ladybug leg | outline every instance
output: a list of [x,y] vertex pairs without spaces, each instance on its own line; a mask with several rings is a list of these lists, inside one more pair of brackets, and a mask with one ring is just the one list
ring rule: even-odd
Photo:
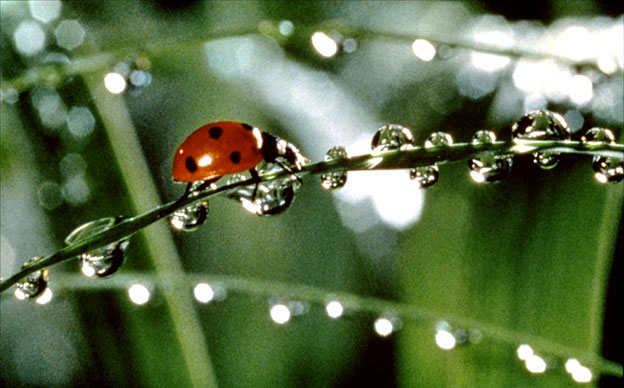
[[255,168],[253,168],[249,170],[249,171],[252,177],[252,180],[256,182],[252,195],[252,202],[255,202],[257,192],[260,178]]
[[283,169],[288,172],[296,178],[299,183],[302,183],[302,179],[289,167],[281,162],[277,160],[273,161]]

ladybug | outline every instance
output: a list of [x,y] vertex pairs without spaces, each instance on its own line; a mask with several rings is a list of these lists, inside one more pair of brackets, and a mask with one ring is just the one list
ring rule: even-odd
[[[234,121],[218,121],[201,126],[185,139],[175,153],[173,163],[173,181],[188,183],[186,195],[190,193],[191,186],[194,182],[203,181],[199,189],[207,187],[211,183],[225,175],[249,171],[254,179],[259,179],[256,167],[260,162],[275,163],[290,172],[294,169],[300,171],[303,165],[307,161],[292,144],[248,124]],[[291,167],[286,166],[278,160],[281,156]]]

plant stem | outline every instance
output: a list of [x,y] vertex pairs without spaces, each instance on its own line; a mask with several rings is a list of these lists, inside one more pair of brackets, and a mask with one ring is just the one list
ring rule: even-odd
[[485,338],[515,347],[523,343],[528,343],[537,350],[562,359],[577,358],[585,365],[603,374],[618,376],[622,376],[622,366],[615,362],[607,360],[592,352],[584,351],[540,337],[498,326],[481,321],[458,316],[451,316],[426,309],[420,306],[372,297],[365,297],[346,292],[334,292],[307,285],[293,284],[271,280],[265,280],[224,275],[189,273],[182,276],[156,279],[149,274],[133,273],[123,273],[104,282],[97,282],[81,277],[64,274],[55,279],[62,289],[84,290],[105,289],[124,289],[135,283],[139,283],[162,290],[179,289],[189,290],[194,285],[201,282],[209,283],[213,287],[222,287],[229,293],[241,293],[270,298],[277,295],[295,301],[299,300],[323,305],[331,300],[338,300],[346,311],[353,311],[369,313],[378,316],[397,316],[403,320],[433,328],[436,322],[444,319],[454,326],[468,330],[478,329]]
[[[624,144],[582,143],[578,141],[532,141],[513,143],[509,141],[501,141],[490,144],[478,145],[467,143],[457,143],[450,146],[430,148],[417,147],[407,150],[398,150],[360,155],[345,159],[321,162],[305,165],[297,175],[320,174],[338,170],[351,171],[402,169],[473,159],[480,155],[489,153],[517,155],[541,151],[611,157],[624,159]],[[169,202],[137,216],[127,218],[108,229],[79,241],[37,261],[32,263],[0,283],[0,292],[4,291],[32,272],[73,258],[81,254],[130,237],[147,226],[195,202],[207,199],[218,194],[256,183],[252,178],[242,181],[207,189],[196,195]],[[273,180],[289,176],[288,172],[282,170],[260,175],[260,182]]]
[[[194,30],[192,35],[163,38],[153,38],[147,42],[143,41],[135,46],[112,48],[106,51],[80,57],[72,58],[70,64],[46,64],[33,66],[19,76],[11,80],[2,82],[2,90],[13,88],[19,93],[27,90],[39,84],[59,84],[66,78],[73,75],[89,73],[111,67],[117,62],[137,53],[143,53],[154,55],[164,52],[169,52],[174,48],[180,48],[197,46],[213,40],[257,34],[263,35],[281,42],[287,38],[280,33],[276,22],[264,21],[255,26],[226,31],[212,31],[198,34]],[[518,59],[527,58],[538,60],[552,60],[569,66],[586,66],[602,72],[594,60],[577,61],[563,56],[513,47],[508,48],[465,40],[444,39],[427,34],[387,32],[361,28],[355,28],[344,24],[327,23],[314,26],[298,26],[295,33],[311,35],[318,30],[339,31],[345,35],[361,40],[391,40],[411,42],[417,39],[425,39],[435,44]],[[622,75],[622,70],[618,68],[613,75]]]

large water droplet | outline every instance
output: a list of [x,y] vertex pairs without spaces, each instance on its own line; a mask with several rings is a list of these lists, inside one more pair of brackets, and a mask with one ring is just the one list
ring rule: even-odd
[[[498,155],[493,152],[487,152],[474,159],[469,160],[468,163],[471,178],[478,183],[499,181],[503,179],[509,174],[512,164],[513,158],[507,155]],[[471,143],[474,145],[485,145],[495,143],[496,137],[492,131],[482,130],[477,132],[473,135]]]
[[[267,216],[279,214],[285,211],[291,204],[294,199],[295,194],[300,186],[300,182],[291,177],[270,181],[262,182],[257,185],[250,185],[241,187],[227,195],[231,198],[239,200],[244,208],[251,213],[261,216]],[[235,182],[228,180],[228,184]]]
[[[536,110],[526,114],[516,123],[512,126],[512,137],[515,143],[520,143],[524,140],[570,140],[570,131],[564,118],[560,115],[551,111],[541,110]],[[553,169],[558,163],[560,159],[558,153],[545,152],[534,152],[533,157],[534,163],[543,169]]]
[[[286,170],[292,174],[288,176],[245,186],[239,187],[228,193],[228,197],[238,200],[247,211],[260,216],[269,216],[282,213],[288,208],[294,199],[295,193],[301,186],[301,180],[294,172],[300,171],[308,160],[294,145],[283,139],[277,139],[276,147],[278,152],[275,162],[270,163],[265,161],[260,162],[255,168],[259,175],[268,175],[278,173]],[[228,179],[227,184],[233,184],[248,179],[244,174],[236,174]]]
[[[14,294],[17,299],[21,300],[35,298],[43,294],[47,287],[49,271],[45,268],[43,268],[32,273],[23,278],[16,284],[16,288]],[[37,256],[25,262],[22,266],[23,269],[42,258],[42,256]]]
[[[342,188],[346,184],[347,178],[347,172],[343,169],[331,171],[321,175],[321,186],[325,189],[330,190]],[[335,146],[328,150],[325,157],[325,161],[344,159],[348,157],[345,147],[341,146]]]
[[378,129],[374,135],[371,144],[371,149],[376,152],[381,152],[398,149],[410,149],[413,145],[413,136],[411,130],[400,125],[393,124],[389,124]]
[[208,201],[203,201],[201,202],[193,204],[178,210],[173,213],[170,219],[170,223],[173,228],[179,231],[191,232],[196,230],[206,222],[208,211]]
[[[129,244],[128,239],[123,239],[82,254],[79,257],[81,271],[85,276],[93,278],[104,278],[116,273],[123,264],[125,257],[125,253]],[[66,244],[70,245],[104,231],[110,228],[121,221],[123,217],[109,217],[87,223],[74,230],[65,240]]]
[[[593,168],[595,178],[601,183],[616,183],[622,181],[624,178],[624,159],[601,156],[594,156],[592,160],[592,170]],[[615,137],[610,129],[596,127],[589,130],[585,133],[581,139],[582,143],[607,144],[615,143]]]

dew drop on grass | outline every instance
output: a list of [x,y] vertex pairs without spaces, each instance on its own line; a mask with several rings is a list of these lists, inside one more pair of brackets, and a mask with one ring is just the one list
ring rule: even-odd
[[[17,299],[22,300],[35,298],[43,294],[47,287],[49,271],[45,268],[43,268],[32,273],[23,278],[16,284],[16,288],[14,294]],[[37,256],[27,261],[22,265],[22,269],[41,259],[43,256]]]
[[[439,178],[439,167],[434,163],[433,165],[416,167],[410,170],[410,179],[414,180],[418,184],[420,188],[427,188],[432,186],[438,182]],[[453,143],[453,139],[449,134],[442,132],[434,132],[425,140],[424,147],[429,148],[451,146]]]
[[375,152],[381,152],[398,149],[402,150],[411,148],[413,145],[413,136],[411,130],[403,126],[394,124],[390,124],[382,127],[377,130],[374,135],[371,142],[371,149]]
[[[499,181],[505,178],[509,174],[512,164],[513,158],[507,155],[498,155],[493,152],[487,152],[474,159],[469,160],[468,163],[471,178],[476,182],[481,183],[487,183]],[[496,137],[493,132],[485,130],[475,132],[470,143],[477,146],[491,144],[496,141]]]
[[427,148],[449,146],[453,144],[453,138],[448,134],[444,132],[434,132],[425,140],[424,147]]
[[170,218],[170,224],[175,230],[189,232],[195,231],[204,224],[207,218],[208,210],[208,201],[201,201],[203,202],[192,204],[174,212]]
[[[321,175],[321,185],[324,189],[331,190],[342,188],[346,184],[347,178],[347,172],[343,169],[331,171]],[[325,157],[325,161],[345,159],[348,157],[345,147],[341,146],[335,146],[328,150]]]
[[[517,122],[512,127],[512,137],[514,142],[519,143],[525,140],[570,140],[570,131],[564,118],[557,113],[545,110],[536,110],[526,114]],[[558,163],[560,159],[559,154],[550,152],[535,152],[533,155],[533,162],[541,168],[546,170],[554,168]]]
[[[94,249],[86,253],[81,254],[79,258],[81,272],[86,276],[92,278],[102,278],[107,277],[117,272],[123,264],[125,259],[125,253],[128,247],[129,243],[128,239],[123,239],[99,248]],[[110,228],[121,221],[123,217],[109,217],[87,223],[77,228],[69,234],[65,241],[69,245],[74,244],[84,239],[89,238]]]
[[[624,159],[602,156],[594,156],[592,160],[592,167],[596,180],[604,184],[621,182],[624,178]],[[581,138],[581,142],[585,143],[602,144],[610,144],[615,142],[615,137],[611,130],[604,128],[595,127],[587,131]]]
[[416,182],[421,188],[427,188],[433,186],[438,181],[439,177],[439,169],[435,164],[430,166],[416,167],[410,171],[410,178]]
[[[239,187],[229,193],[228,197],[239,201],[244,209],[259,216],[268,216],[280,214],[287,210],[293,201],[296,193],[301,186],[301,180],[294,174],[283,177]],[[280,138],[277,143],[279,154],[274,162],[261,161],[255,168],[259,175],[268,175],[282,172],[286,170],[290,172],[300,171],[304,164],[308,161],[294,145]],[[247,179],[245,175],[237,174],[227,179],[227,184],[234,184]],[[287,158],[281,155],[289,155]]]

